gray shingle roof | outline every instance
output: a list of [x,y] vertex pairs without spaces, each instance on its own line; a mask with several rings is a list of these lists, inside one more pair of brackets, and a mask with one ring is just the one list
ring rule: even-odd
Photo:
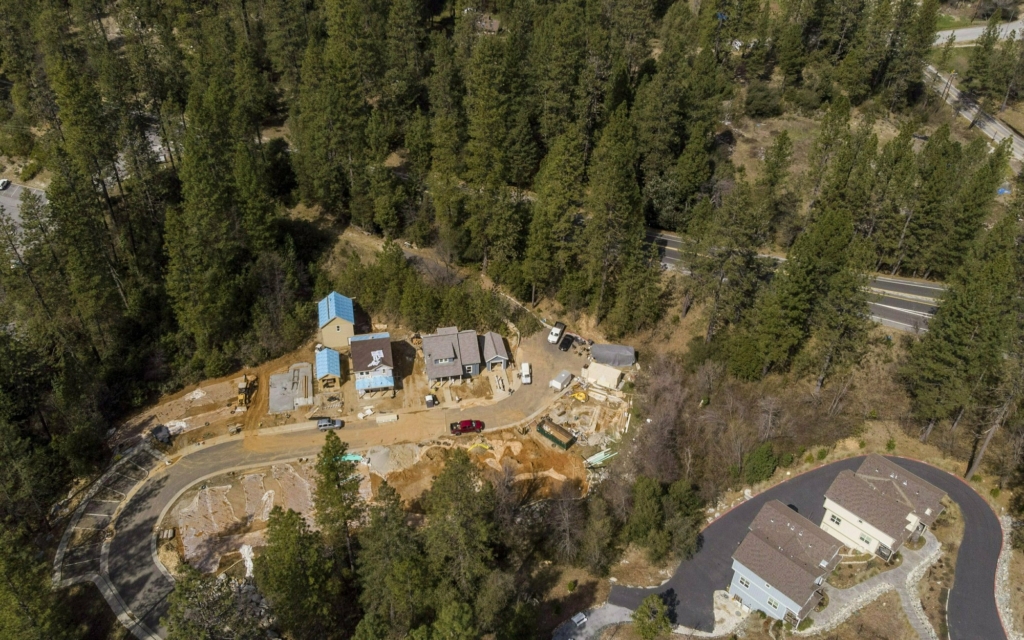
[[942,500],[946,495],[942,490],[913,474],[894,462],[878,454],[869,454],[855,473],[883,495],[910,506],[926,525],[931,525],[943,509]]
[[832,571],[840,559],[838,553],[843,544],[813,523],[778,501],[774,500],[765,504],[750,526],[750,531],[732,557],[755,573],[759,577],[799,604],[803,606],[818,588],[817,580]]
[[908,523],[907,518],[913,510],[912,506],[900,502],[878,490],[870,483],[852,471],[843,470],[836,478],[825,493],[825,497],[831,500],[891,537],[898,541],[904,541],[909,533],[906,529]]
[[509,360],[509,355],[501,335],[495,332],[487,332],[481,336],[481,341],[483,345],[483,362],[488,363],[495,359],[500,359]]
[[476,332],[472,330],[466,330],[458,332],[458,342],[461,360],[463,365],[469,365],[478,364],[482,363],[478,338]]

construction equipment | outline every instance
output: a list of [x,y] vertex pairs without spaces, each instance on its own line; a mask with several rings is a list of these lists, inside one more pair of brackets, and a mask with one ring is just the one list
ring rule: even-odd
[[586,391],[581,390],[573,393],[572,397],[582,403],[585,403],[589,398],[589,397]]
[[248,407],[251,403],[253,397],[258,387],[258,377],[255,375],[250,378],[247,374],[243,374],[243,379],[238,386],[238,392],[237,403],[239,407]]

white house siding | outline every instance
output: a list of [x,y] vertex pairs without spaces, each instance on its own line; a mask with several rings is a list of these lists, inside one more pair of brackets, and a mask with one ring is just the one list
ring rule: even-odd
[[[896,549],[897,541],[846,509],[826,497],[825,502],[825,513],[821,525],[822,529],[829,533],[851,548],[867,553],[876,554],[879,544],[883,544],[892,550]],[[860,539],[860,535],[866,535],[872,542],[866,543]],[[832,520],[833,515],[839,518],[841,522],[838,526]]]
[[[753,609],[763,610],[769,617],[781,620],[786,616],[787,610],[799,618],[802,605],[797,603],[773,587],[769,587],[766,582],[742,564],[734,560],[733,565],[734,574],[729,589],[731,595],[738,598],[745,605]],[[777,609],[770,606],[768,602],[769,597],[780,603]],[[749,582],[749,586],[744,586],[741,582],[741,578]]]

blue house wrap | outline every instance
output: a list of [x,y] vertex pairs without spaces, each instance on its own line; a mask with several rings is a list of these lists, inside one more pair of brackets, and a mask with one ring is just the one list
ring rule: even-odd
[[336,292],[332,292],[323,299],[318,302],[319,327],[323,327],[335,318],[339,318],[353,324],[355,321],[353,301],[349,298],[341,295]]
[[316,353],[315,364],[316,364],[315,371],[316,379],[320,380],[329,375],[341,378],[341,371],[340,356],[338,352],[329,348],[324,348]]

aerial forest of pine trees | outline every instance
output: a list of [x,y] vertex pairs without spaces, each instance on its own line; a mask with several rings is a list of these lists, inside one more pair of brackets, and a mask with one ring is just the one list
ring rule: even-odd
[[[0,8],[0,153],[28,179],[46,176],[45,198],[26,191],[19,211],[0,216],[0,638],[94,638],[48,577],[57,527],[51,509],[79,479],[95,476],[117,453],[105,444],[109,429],[165,392],[277,358],[311,340],[317,299],[337,287],[374,315],[418,332],[448,324],[503,331],[510,319],[526,332],[541,329],[528,310],[543,302],[573,318],[586,317],[607,339],[629,341],[698,315],[699,329],[682,354],[642,353],[634,412],[646,425],[628,440],[601,485],[536,501],[510,478],[486,474],[456,453],[418,505],[427,524],[411,526],[399,495],[386,484],[373,504],[361,503],[340,441],[331,434],[317,464],[316,528],[293,512],[274,511],[254,578],[290,638],[532,638],[539,610],[527,576],[546,559],[602,575],[631,543],[657,561],[693,554],[705,506],[728,488],[764,480],[776,469],[850,436],[881,413],[914,436],[1015,488],[1024,452],[1024,185],[1014,181],[1009,143],[995,144],[957,119],[922,75],[933,54],[949,55],[935,36],[940,0],[82,0],[2,0]],[[266,637],[235,610],[226,587],[192,571],[178,583],[167,622],[172,639]],[[948,289],[926,333],[888,335],[868,318],[868,277],[874,272],[942,281]],[[1024,39],[999,39],[997,15],[974,50],[962,88],[993,112],[1016,102]],[[732,159],[731,124],[782,118],[813,124],[802,139],[777,125],[751,171]],[[349,256],[340,271],[327,268],[339,234],[350,227],[385,241],[373,261]],[[651,227],[679,233],[687,274],[666,273],[646,235]],[[418,269],[402,252],[405,244],[431,250],[447,266],[482,277],[437,278]],[[867,362],[883,362],[884,376],[857,376]]]

